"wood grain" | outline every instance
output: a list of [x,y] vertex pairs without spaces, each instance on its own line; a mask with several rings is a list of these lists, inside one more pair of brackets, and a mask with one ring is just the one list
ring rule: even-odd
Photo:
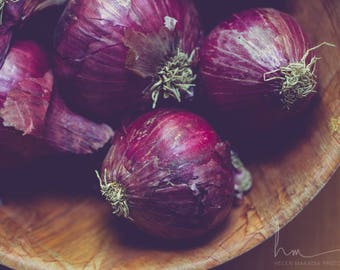
[[[286,226],[278,233],[257,247],[243,255],[211,270],[259,270],[270,269],[301,270],[321,269],[326,270],[336,270],[340,269],[340,234],[339,230],[340,224],[340,171],[339,169],[326,186],[306,208],[290,223]],[[287,254],[292,251],[299,251],[302,255],[292,254]],[[275,236],[278,241],[275,248]],[[281,252],[283,247],[285,253]],[[277,252],[276,257],[273,252]]]
[[[307,6],[304,0],[287,1],[288,12],[294,15],[309,34],[313,45],[325,41],[339,45],[336,49],[323,47],[317,52],[323,59],[319,61],[320,99],[309,113],[308,120],[301,124],[299,134],[288,143],[282,145],[281,150],[250,160],[248,164],[255,180],[253,189],[234,209],[228,221],[214,234],[198,243],[188,243],[184,246],[171,245],[154,240],[136,231],[132,227],[117,220],[111,215],[109,205],[99,197],[98,192],[82,191],[82,179],[65,179],[53,179],[67,186],[73,181],[72,192],[57,192],[48,188],[35,189],[33,183],[30,190],[22,190],[21,184],[13,183],[15,192],[6,194],[4,204],[0,209],[0,264],[16,269],[32,270],[37,269],[177,269],[207,269],[221,264],[249,250],[273,235],[275,231],[288,223],[304,208],[325,185],[340,163],[340,132],[330,128],[331,119],[340,117],[339,95],[340,91],[340,29],[340,0],[309,0]],[[54,177],[44,180],[44,188]],[[32,181],[31,177],[22,181]]]

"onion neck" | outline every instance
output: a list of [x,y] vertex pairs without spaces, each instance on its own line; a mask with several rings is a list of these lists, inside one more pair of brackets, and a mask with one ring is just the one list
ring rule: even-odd
[[[306,59],[310,53],[312,51],[320,47],[325,45],[334,47],[334,45],[326,42],[324,42],[316,46],[307,50],[299,62],[294,62],[290,63],[286,66],[280,68],[266,73],[264,75],[264,81],[269,81],[278,79],[283,81],[279,93],[281,101],[285,109],[289,110],[300,100],[302,100],[309,96],[312,93],[317,91],[315,89],[317,84],[315,71],[316,63],[319,58],[313,56],[309,62],[310,63],[306,63]],[[276,76],[277,72],[280,72],[280,76]]]
[[113,214],[117,216],[121,216],[127,218],[129,218],[129,209],[127,203],[125,191],[124,187],[116,181],[108,182],[107,179],[107,172],[108,171],[104,170],[104,175],[102,179],[97,170],[96,173],[97,177],[99,180],[100,184],[101,192],[104,198],[108,201],[109,201],[113,209]]
[[0,0],[0,25],[2,24],[3,14],[5,6],[7,2],[11,2],[14,3],[20,1],[18,0]]
[[152,85],[149,89],[153,103],[152,107],[155,108],[157,104],[160,95],[166,99],[170,97],[174,98],[179,102],[181,102],[181,96],[184,94],[191,96],[193,96],[193,87],[195,86],[194,82],[196,78],[191,66],[192,66],[195,50],[189,55],[185,53],[178,49],[176,54],[167,61],[165,63],[158,72],[154,79],[154,83]]

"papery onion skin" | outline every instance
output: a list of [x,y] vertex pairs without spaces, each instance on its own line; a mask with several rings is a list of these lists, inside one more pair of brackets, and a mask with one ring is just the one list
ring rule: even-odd
[[54,148],[55,151],[67,153],[80,154],[92,154],[103,148],[108,143],[109,143],[114,133],[112,129],[108,125],[94,122],[82,116],[75,113],[68,108],[60,96],[59,91],[55,90],[54,91],[47,114],[43,132],[37,136],[48,145]]
[[0,128],[1,154],[8,158],[13,155],[13,160],[25,160],[44,155],[50,155],[63,152],[78,154],[90,154],[101,148],[109,141],[113,134],[112,129],[106,125],[93,122],[77,115],[66,107],[53,85],[53,76],[50,65],[44,50],[33,41],[17,41],[11,47],[0,70]]
[[31,41],[17,41],[11,48],[0,71],[0,116],[3,121],[4,126],[12,127],[23,132],[24,134],[37,133],[40,131],[44,123],[46,114],[48,109],[53,87],[53,76],[48,61],[47,57],[43,49],[35,43]]
[[222,142],[217,134],[205,120],[191,112],[172,110],[158,109],[141,116],[135,121],[115,135],[112,145],[102,165],[101,178],[102,194],[114,205],[118,201],[109,200],[117,195],[106,191],[115,185],[122,188],[126,205],[120,201],[122,207],[113,207],[114,213],[127,217],[141,229],[152,235],[166,239],[177,240],[190,239],[204,235],[223,222],[231,210],[234,189],[233,188],[232,171],[229,144]]
[[[158,71],[163,63],[179,47],[181,51],[189,55],[195,50],[201,37],[201,32],[197,14],[193,4],[190,0],[167,0],[163,1],[153,0],[149,1],[143,0],[120,1],[98,0],[71,0],[68,4],[57,26],[55,40],[55,70],[58,78],[64,89],[63,94],[74,109],[94,119],[103,119],[107,121],[119,123],[123,114],[129,111],[135,111],[140,109],[151,108],[151,99],[150,94],[146,95],[143,91],[154,83],[152,76]],[[170,30],[165,27],[165,16],[177,20],[174,30]],[[176,46],[177,38],[180,43]]]
[[[234,122],[231,126],[241,126],[246,127],[253,131],[260,132],[295,117],[297,113],[303,111],[315,95],[316,89],[303,98],[297,99],[293,105],[288,106],[282,102],[283,98],[280,92],[282,88],[282,79],[277,79],[265,81],[266,73],[268,78],[283,75],[279,72],[270,73],[292,63],[300,62],[309,47],[307,38],[294,18],[287,14],[271,8],[259,8],[245,11],[236,14],[229,19],[221,23],[212,30],[201,49],[200,76],[202,95],[218,113],[220,118],[227,118]],[[306,60],[307,65],[311,59],[314,52],[310,52]]]

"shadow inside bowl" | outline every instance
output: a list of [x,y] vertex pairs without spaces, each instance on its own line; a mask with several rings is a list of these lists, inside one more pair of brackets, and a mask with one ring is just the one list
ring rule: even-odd
[[81,157],[73,155],[57,156],[40,158],[20,164],[20,167],[13,167],[9,169],[5,169],[1,171],[0,186],[0,195],[6,203],[7,200],[14,200],[38,196],[44,194],[63,195],[67,195],[71,196],[76,194],[80,194],[84,195],[93,193],[99,190],[98,182],[96,181],[95,170],[100,168],[100,162],[103,156],[103,152],[92,156],[87,156]]

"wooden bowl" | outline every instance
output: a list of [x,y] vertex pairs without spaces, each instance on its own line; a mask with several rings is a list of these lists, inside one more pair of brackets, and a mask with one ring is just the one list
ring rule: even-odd
[[[285,1],[286,11],[295,16],[309,35],[313,45],[326,41],[336,44],[337,48],[324,47],[317,51],[322,58],[319,62],[320,99],[310,113],[307,121],[301,124],[299,134],[295,137],[279,151],[250,161],[249,166],[254,178],[254,187],[240,204],[236,206],[227,222],[214,234],[200,242],[178,247],[155,241],[116,220],[111,214],[110,206],[99,196],[99,192],[91,192],[91,185],[98,185],[92,176],[90,182],[82,178],[86,174],[71,171],[50,173],[45,161],[39,161],[40,168],[45,167],[45,179],[41,181],[34,181],[42,175],[31,173],[29,179],[25,179],[29,173],[20,173],[21,180],[12,184],[11,192],[6,193],[4,204],[0,209],[0,263],[15,269],[167,269],[207,269],[221,264],[245,252],[264,241],[294,218],[313,198],[322,188],[338,167],[340,160],[340,129],[339,125],[340,113],[339,99],[340,89],[340,0],[309,0],[307,5],[305,0]],[[243,8],[261,5],[273,6],[267,1],[240,1]]]

